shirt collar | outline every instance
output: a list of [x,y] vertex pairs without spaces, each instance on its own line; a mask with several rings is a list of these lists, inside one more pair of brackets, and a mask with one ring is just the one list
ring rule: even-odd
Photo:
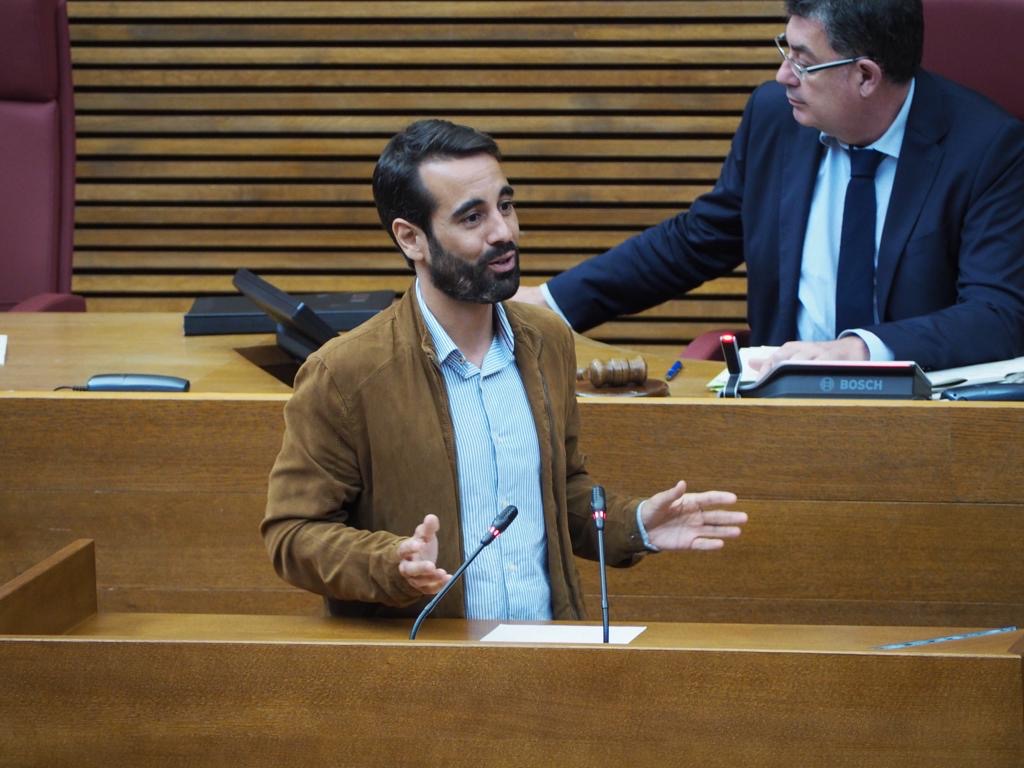
[[[416,298],[427,329],[431,337],[438,359],[442,363],[446,361],[454,354],[460,360],[462,355],[457,346],[430,310],[423,297],[418,277],[415,282]],[[505,309],[499,302],[493,305],[496,321],[496,334],[500,342],[510,356],[514,356],[514,336]]]
[[[915,90],[915,79],[912,79],[902,107],[889,127],[881,137],[866,148],[877,150],[888,156],[898,159],[906,128],[909,113]],[[819,137],[820,141],[827,147],[849,149],[849,145],[845,144],[834,137],[822,132]]]

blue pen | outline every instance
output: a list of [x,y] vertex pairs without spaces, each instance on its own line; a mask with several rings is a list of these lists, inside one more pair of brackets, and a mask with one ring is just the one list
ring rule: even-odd
[[666,374],[665,379],[670,382],[682,369],[683,365],[681,361],[677,360],[671,365]]

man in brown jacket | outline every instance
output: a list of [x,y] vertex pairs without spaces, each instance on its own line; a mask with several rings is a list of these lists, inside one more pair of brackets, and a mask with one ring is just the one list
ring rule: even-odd
[[[585,612],[573,554],[596,559],[596,537],[589,506],[592,483],[579,450],[573,338],[558,316],[537,307],[503,303],[519,285],[518,223],[510,185],[501,168],[498,148],[490,137],[466,127],[431,119],[414,123],[390,141],[374,170],[374,196],[383,223],[415,272],[416,281],[395,306],[320,349],[301,368],[285,411],[286,429],[282,448],[271,474],[267,511],[261,530],[277,572],[290,583],[325,596],[331,614],[414,615],[430,595],[436,594],[499,509],[510,503],[520,508],[519,517],[498,542],[488,548],[438,608],[437,615],[506,619],[581,619]],[[605,540],[610,565],[631,565],[648,552],[669,549],[715,549],[739,533],[746,514],[716,508],[736,502],[728,492],[686,493],[683,482],[646,500],[609,495]]]

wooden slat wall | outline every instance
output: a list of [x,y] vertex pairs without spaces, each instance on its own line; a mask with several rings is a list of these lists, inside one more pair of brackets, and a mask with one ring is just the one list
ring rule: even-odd
[[[406,289],[411,275],[376,221],[369,180],[376,157],[389,136],[416,118],[438,116],[474,125],[498,138],[519,200],[525,281],[534,284],[682,209],[713,183],[750,90],[773,75],[778,58],[769,41],[783,25],[780,0],[687,0],[655,2],[291,2],[70,0],[79,153],[74,286],[93,310],[185,310],[198,295],[235,292],[229,280],[236,267],[249,266],[291,292],[377,288]],[[745,278],[740,271],[641,315],[608,323],[592,334],[603,340],[645,346],[678,346],[706,329],[744,322]]]

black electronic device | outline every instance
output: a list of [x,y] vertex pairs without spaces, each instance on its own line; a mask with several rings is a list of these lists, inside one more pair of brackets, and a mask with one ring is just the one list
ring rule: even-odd
[[957,401],[1019,401],[1024,400],[1024,382],[1003,380],[994,382],[963,385],[946,389],[940,394],[941,399]]
[[76,388],[86,391],[98,391],[185,392],[190,389],[190,382],[186,379],[173,376],[146,374],[123,374],[102,374],[93,376],[89,379],[84,387]]
[[[276,321],[247,295],[219,296],[198,296],[183,317],[184,336],[235,334],[273,333],[276,329]],[[395,296],[394,291],[386,290],[369,291],[344,291],[296,294],[292,295],[293,299],[306,305],[336,332],[351,330],[392,304]]]
[[303,361],[325,343],[337,335],[335,331],[305,303],[290,295],[246,269],[238,269],[234,276],[233,284],[276,322],[276,339],[279,346],[299,361]]
[[848,361],[804,361],[788,360],[779,364],[760,380],[738,386],[733,395],[726,395],[724,388],[719,396],[743,398],[822,398],[861,399],[930,399],[932,392],[931,383],[917,364],[909,361],[874,362]]

